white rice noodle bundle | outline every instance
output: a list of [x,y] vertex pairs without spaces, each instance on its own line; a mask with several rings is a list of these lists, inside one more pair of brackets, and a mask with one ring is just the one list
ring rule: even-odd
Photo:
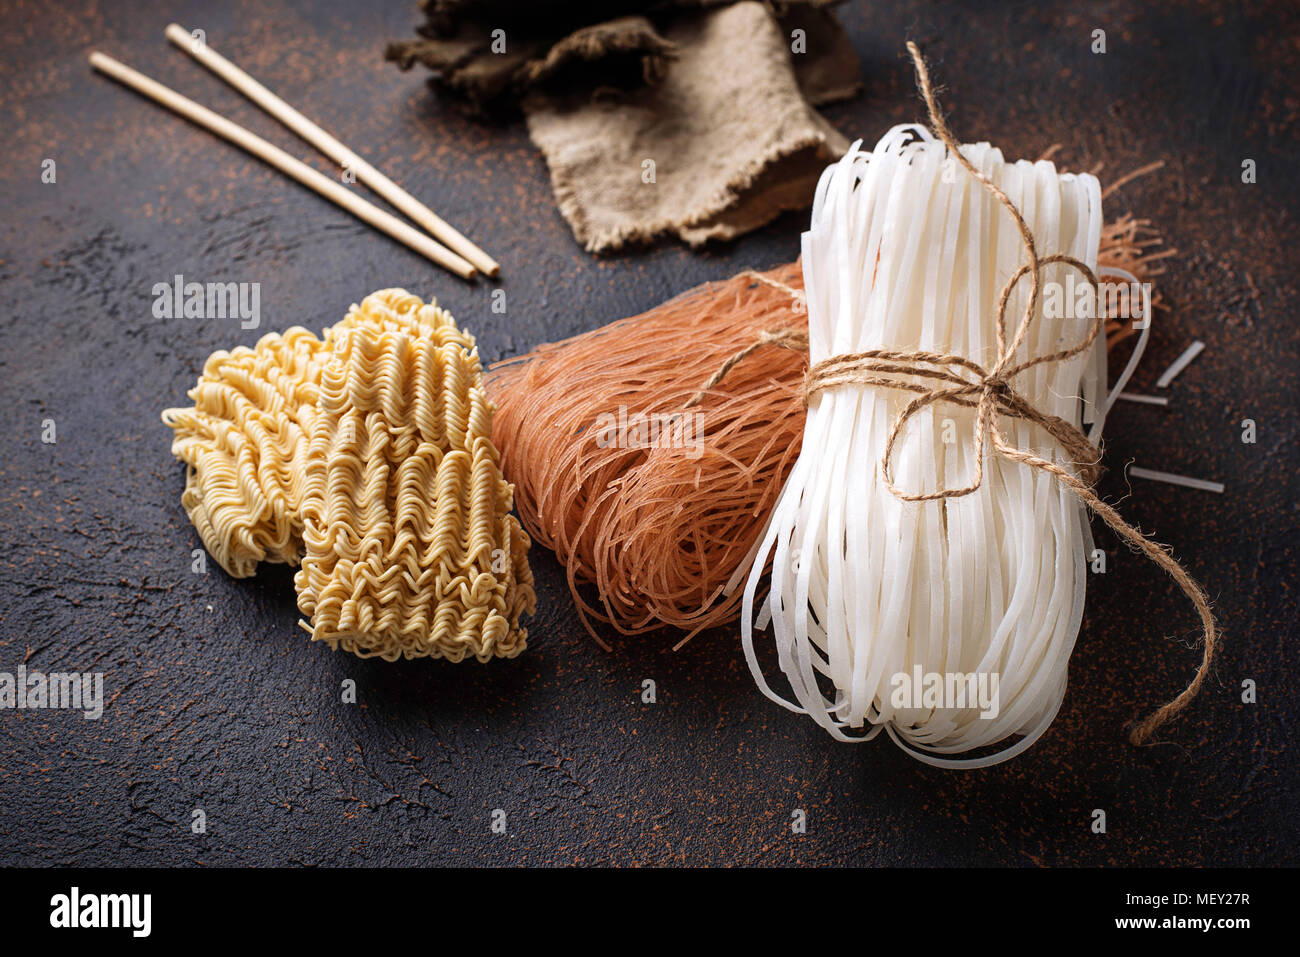
[[[1091,539],[1085,506],[1052,475],[1002,457],[985,441],[982,484],[972,495],[912,503],[892,495],[881,475],[881,457],[896,417],[915,392],[853,383],[817,391],[811,396],[801,452],[776,506],[748,578],[742,609],[742,639],[752,673],[767,697],[812,718],[840,741],[866,741],[884,729],[905,750],[933,766],[981,766],[1003,761],[1028,748],[1054,720],[1065,694],[1068,661],[1080,628]],[[803,247],[811,364],[842,354],[883,349],[957,354],[991,368],[997,361],[996,306],[1001,287],[1027,258],[1010,214],[926,129],[896,126],[868,153],[857,143],[821,177]],[[1062,252],[1095,268],[1103,219],[1100,185],[1092,175],[1060,174],[1049,161],[1007,163],[999,150],[984,143],[962,146],[962,153],[1008,195],[1030,225],[1040,257]],[[891,471],[896,487],[910,494],[965,487],[973,477],[975,409],[940,402],[924,407],[909,420],[894,449]],[[1063,362],[1035,365],[1011,383],[1034,407],[1074,424],[1093,423],[1089,438],[1096,443],[1105,414],[1145,347],[1145,330],[1127,370],[1107,397],[1104,336],[1086,352]],[[966,707],[897,707],[893,691],[919,667],[921,675],[997,675],[997,714],[968,700]],[[1044,313],[1045,295],[1015,361],[1068,348],[1085,337],[1093,320],[1070,307]],[[770,621],[777,658],[796,700],[788,701],[769,688],[755,650],[755,600],[770,559],[770,585],[756,625]],[[1061,464],[1069,461],[1059,444],[1038,426],[1002,415],[1000,425],[1010,443]],[[1041,280],[1078,292],[1089,280],[1064,263],[1044,266]],[[1006,310],[1008,341],[1029,301],[1031,280],[1019,281]]]

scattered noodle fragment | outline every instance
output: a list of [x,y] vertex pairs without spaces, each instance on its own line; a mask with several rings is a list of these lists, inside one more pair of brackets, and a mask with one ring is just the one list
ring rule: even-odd
[[1161,406],[1167,406],[1169,403],[1166,397],[1126,392],[1121,392],[1118,396],[1119,399],[1141,404]]
[[[1177,249],[1163,248],[1163,239],[1147,219],[1137,219],[1128,213],[1103,225],[1099,253],[1099,266],[1123,269],[1130,273],[1141,283],[1149,283],[1165,272],[1163,260],[1177,255]],[[1106,327],[1107,343],[1110,348],[1137,333],[1135,322],[1140,321],[1140,305],[1130,302],[1128,283],[1103,280],[1101,301],[1109,311]],[[1167,306],[1157,291],[1150,302],[1153,309],[1163,309]]]
[[1224,484],[1216,481],[1206,480],[1155,470],[1151,470],[1131,465],[1127,470],[1127,474],[1133,477],[1162,482],[1194,489],[1213,492],[1222,494],[1225,490]]
[[1200,353],[1205,348],[1205,344],[1200,340],[1196,340],[1182,352],[1159,377],[1156,384],[1158,388],[1167,388],[1172,382]]

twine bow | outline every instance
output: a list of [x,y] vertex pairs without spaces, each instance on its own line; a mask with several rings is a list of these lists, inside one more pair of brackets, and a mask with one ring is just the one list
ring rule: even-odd
[[[1182,692],[1132,727],[1128,738],[1135,745],[1145,744],[1159,727],[1182,711],[1199,692],[1209,672],[1219,638],[1207,595],[1163,546],[1146,537],[1097,496],[1092,488],[1100,474],[1100,452],[1075,425],[1037,409],[1010,384],[1012,379],[1035,366],[1058,363],[1085,352],[1102,331],[1105,320],[1096,298],[1093,321],[1085,337],[1073,347],[1017,362],[1015,358],[1037,314],[1042,268],[1057,262],[1081,271],[1097,293],[1098,278],[1083,261],[1064,255],[1038,256],[1033,235],[1018,208],[995,183],[971,164],[948,129],[936,102],[926,64],[915,42],[906,45],[915,66],[918,87],[926,103],[932,130],[952,155],[1013,217],[1028,259],[1005,283],[996,308],[997,360],[989,370],[965,356],[923,351],[874,350],[833,356],[809,368],[805,381],[805,404],[817,393],[844,384],[871,385],[917,393],[896,416],[881,459],[881,475],[891,494],[903,501],[945,500],[972,494],[982,485],[985,436],[991,437],[995,451],[1007,459],[1050,473],[1075,494],[1123,540],[1169,574],[1196,608],[1203,628],[1203,658],[1191,682]],[[894,485],[892,467],[894,448],[909,420],[922,409],[941,402],[977,409],[973,431],[975,467],[969,485],[922,493],[907,493]],[[1000,427],[1000,415],[1029,422],[1046,430],[1068,455],[1074,470],[1010,444]],[[762,332],[756,342],[730,357],[701,390],[688,399],[687,408],[695,405],[742,359],[767,344],[793,349],[808,348],[806,332],[788,330]],[[1010,342],[1006,338],[1006,309],[1015,288],[1028,275],[1032,285],[1023,315]],[[784,289],[799,300],[803,294],[757,273],[750,273],[760,281]],[[916,382],[917,378],[934,380],[934,386]]]
[[[1003,287],[997,307],[997,361],[991,370],[964,356],[924,351],[877,350],[832,356],[808,370],[805,385],[806,400],[819,391],[846,383],[873,385],[919,393],[897,415],[880,462],[883,480],[893,495],[904,501],[938,500],[969,495],[982,485],[985,435],[991,436],[995,450],[1006,458],[1049,471],[1063,480],[1075,476],[1055,463],[1012,445],[1000,429],[1000,414],[1037,424],[1055,438],[1071,459],[1085,487],[1092,487],[1100,475],[1100,452],[1078,428],[1060,417],[1040,412],[1011,385],[1012,378],[1036,366],[1064,361],[1087,350],[1103,329],[1104,317],[1098,311],[1085,337],[1071,348],[1017,362],[1014,358],[1036,315],[1041,269],[1053,263],[1065,263],[1082,271],[1095,291],[1099,284],[1093,271],[1082,261],[1060,254],[1039,258],[1028,242],[1030,263],[1020,268]],[[894,448],[908,421],[923,408],[941,402],[977,409],[974,428],[975,472],[968,486],[925,493],[905,493],[894,484],[892,465]],[[1005,315],[1009,300],[1017,284],[1026,274],[1033,278],[1030,297],[1014,337],[1007,343]],[[931,379],[951,386],[929,386],[897,376]],[[1006,203],[1022,226],[1022,218],[1007,199]],[[1000,196],[1002,192],[981,175],[981,179]],[[962,372],[975,376],[973,380],[963,377]]]

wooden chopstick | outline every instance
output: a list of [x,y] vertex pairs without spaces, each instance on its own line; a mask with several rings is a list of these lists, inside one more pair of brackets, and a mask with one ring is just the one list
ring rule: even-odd
[[272,92],[232,62],[213,50],[206,42],[197,40],[180,25],[173,23],[166,28],[165,35],[175,44],[339,165],[350,168],[359,179],[429,233],[490,277],[497,277],[501,267],[494,259],[427,207],[329,133]]
[[257,135],[105,54],[96,51],[89,54],[92,67],[243,149],[325,197],[362,220],[465,279],[472,280],[477,270],[471,263],[396,217],[361,198],[341,184],[334,181]]

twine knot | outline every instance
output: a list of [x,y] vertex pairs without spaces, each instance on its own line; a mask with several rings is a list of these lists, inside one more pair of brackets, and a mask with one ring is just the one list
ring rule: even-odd
[[[973,494],[982,484],[985,437],[991,437],[994,450],[1008,459],[1079,481],[1086,488],[1092,488],[1100,476],[1101,451],[1072,423],[1038,409],[1011,384],[1014,377],[1038,365],[1062,362],[1082,353],[1094,343],[1103,328],[1104,318],[1097,308],[1086,334],[1073,347],[1017,362],[1015,357],[1036,315],[1042,267],[1061,262],[1082,272],[1096,293],[1098,286],[1097,276],[1085,263],[1065,255],[1038,256],[1028,238],[1029,264],[1020,268],[1006,283],[999,298],[996,319],[998,358],[990,370],[961,355],[923,351],[874,350],[833,356],[809,368],[805,380],[805,405],[818,392],[844,384],[878,386],[917,393],[897,415],[881,458],[881,476],[892,494],[903,501],[931,501]],[[906,493],[895,484],[893,476],[894,450],[910,419],[926,407],[944,402],[976,410],[973,432],[975,465],[971,481],[965,486],[920,493]],[[1062,447],[1073,471],[1011,444],[1002,430],[1000,416],[1027,421],[1044,429]],[[1008,341],[1006,333],[1006,310],[1017,283],[1027,275],[1032,277],[1031,293],[1015,335]],[[933,380],[932,386],[915,380]]]

